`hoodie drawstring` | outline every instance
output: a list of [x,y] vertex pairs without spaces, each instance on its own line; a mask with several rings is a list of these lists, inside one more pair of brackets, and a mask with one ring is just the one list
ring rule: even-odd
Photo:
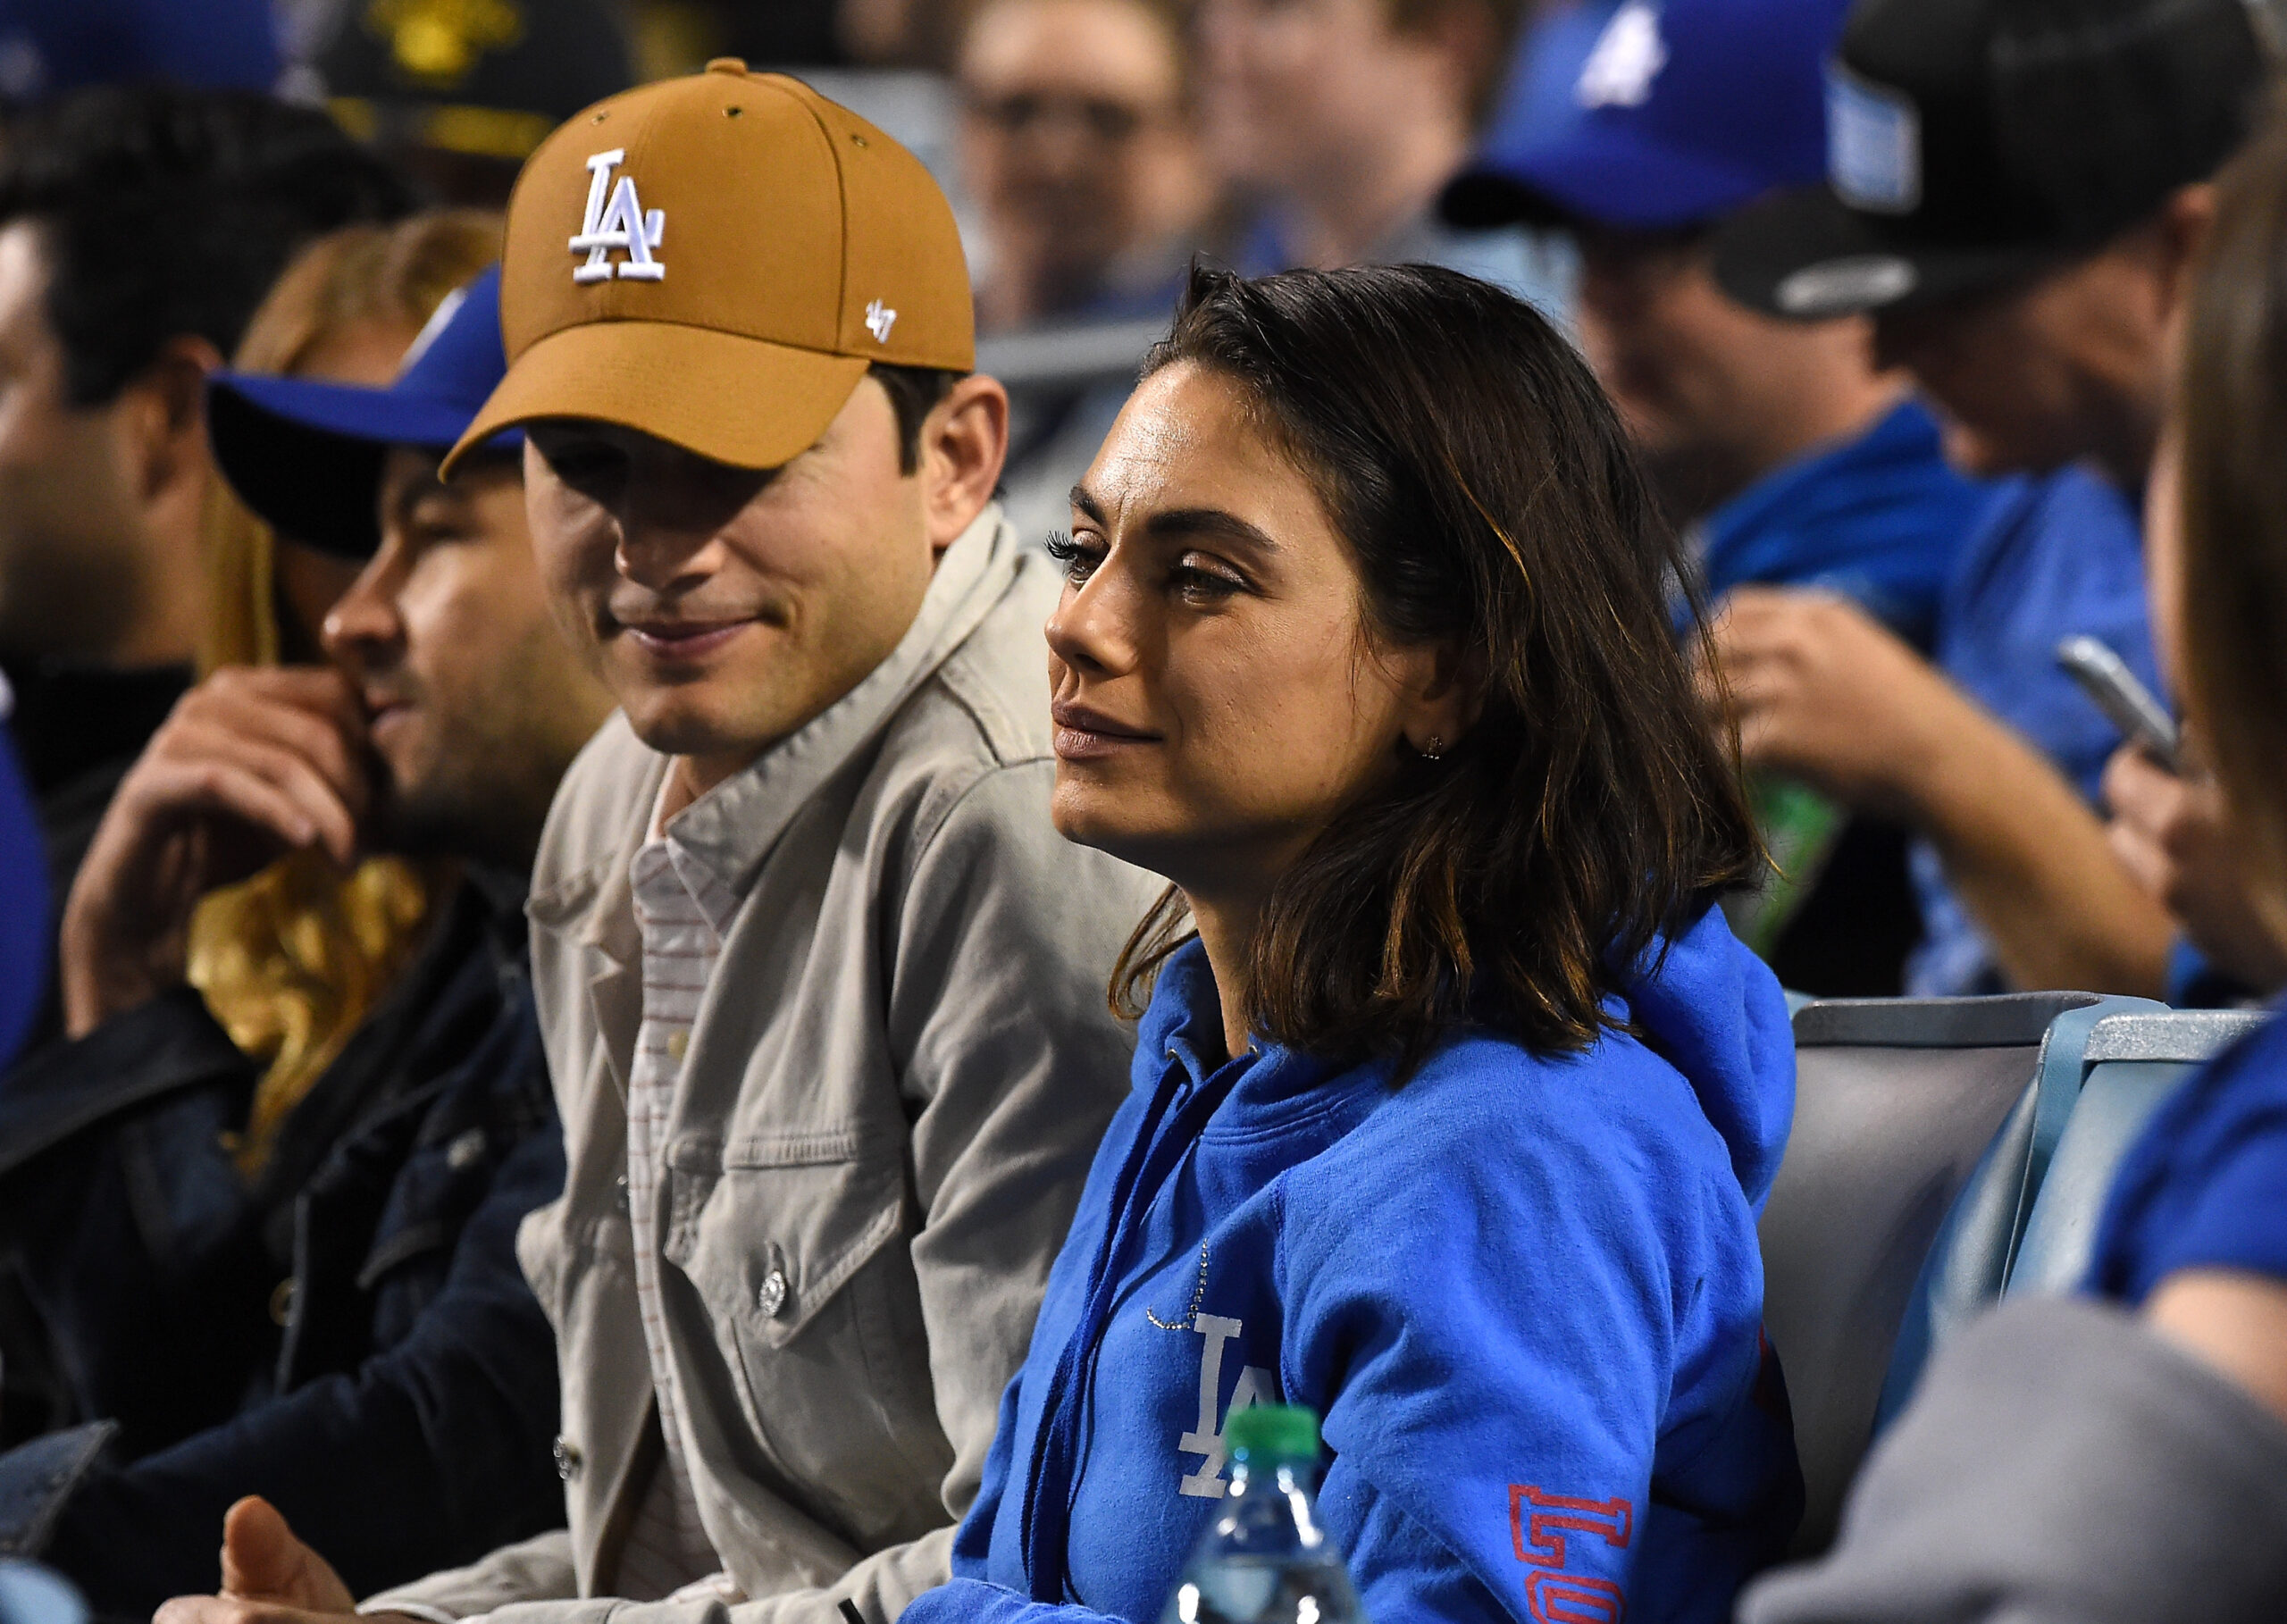
[[1109,1321],[1126,1239],[1255,1057],[1251,1054],[1227,1062],[1204,1082],[1191,1099],[1174,1108],[1186,1074],[1180,1064],[1170,1064],[1114,1184],[1107,1226],[1097,1245],[1087,1302],[1053,1371],[1043,1404],[1023,1508],[1025,1563],[1033,1600],[1051,1605],[1065,1603],[1068,1549],[1082,1419],[1093,1376],[1094,1356]]

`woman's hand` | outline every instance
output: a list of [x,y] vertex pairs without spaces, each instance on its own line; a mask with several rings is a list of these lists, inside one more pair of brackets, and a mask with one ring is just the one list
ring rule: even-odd
[[2113,816],[2107,831],[2113,849],[2125,868],[2181,923],[2188,937],[2216,967],[2266,996],[2287,985],[2287,951],[2258,910],[2220,791],[2212,778],[2194,766],[2182,775],[2172,773],[2132,745],[2121,748],[2108,763],[2103,781],[2104,798]]

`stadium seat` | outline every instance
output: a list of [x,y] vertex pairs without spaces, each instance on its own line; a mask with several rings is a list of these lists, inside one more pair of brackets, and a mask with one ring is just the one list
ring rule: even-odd
[[[2058,1017],[2078,1011],[2157,1005],[2054,992],[1974,999],[1817,1000],[1795,1015],[1798,1069],[1797,1119],[1760,1228],[1766,1277],[1765,1323],[1786,1374],[1805,1481],[1806,1507],[1795,1553],[1813,1555],[1830,1544],[1843,1494],[1872,1436],[1899,1332],[1919,1285],[1948,1304],[1973,1281],[1988,1301],[1999,1292],[2022,1232],[2040,1166],[2069,1112],[2086,1021],[2065,1024],[2046,1110],[2041,1096],[2045,1045]],[[1924,1280],[1924,1260],[1973,1175],[1980,1192],[1950,1226],[1946,1278]],[[1944,1315],[1926,1311],[1923,1344]]]
[[1878,1436],[1910,1399],[1929,1357],[1941,1343],[1999,1299],[2015,1261],[2040,1190],[2076,1104],[2090,1034],[2104,1020],[2123,1014],[2166,1014],[2166,1006],[2141,998],[2102,997],[2055,1016],[2042,1041],[2038,1072],[2012,1108],[1951,1205],[1930,1248],[1901,1319],[1876,1411],[1872,1435]]
[[2085,1049],[2079,1099],[2040,1188],[2015,1262],[2006,1281],[2005,1294],[2066,1293],[2076,1288],[2088,1269],[2094,1236],[2118,1163],[2155,1112],[2206,1060],[2267,1018],[2262,1012],[2231,1010],[2165,1011],[2113,1015],[2095,1024]]

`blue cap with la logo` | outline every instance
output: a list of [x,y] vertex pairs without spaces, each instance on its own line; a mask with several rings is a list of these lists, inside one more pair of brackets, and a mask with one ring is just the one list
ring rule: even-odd
[[[341,557],[369,557],[380,543],[375,498],[385,455],[394,446],[444,453],[462,437],[507,371],[499,317],[499,272],[497,265],[445,300],[411,347],[396,381],[388,388],[366,388],[294,378],[223,371],[209,378],[209,431],[219,469],[243,502],[283,537]],[[520,431],[497,436],[498,448],[511,449],[522,442]]]
[[1476,159],[1445,190],[1440,210],[1453,224],[1480,228],[1520,220],[1661,231],[1714,223],[1772,190],[1816,181],[1826,165],[1824,63],[1842,29],[1848,0],[1620,0],[1592,32],[1581,31],[1577,15],[1529,38],[1520,70]]

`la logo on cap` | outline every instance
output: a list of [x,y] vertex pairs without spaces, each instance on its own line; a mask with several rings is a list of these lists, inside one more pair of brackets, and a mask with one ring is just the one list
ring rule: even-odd
[[1576,81],[1575,98],[1583,108],[1640,106],[1648,99],[1653,83],[1667,63],[1668,53],[1661,33],[1659,10],[1646,0],[1628,0],[1616,10],[1596,41]]
[[[573,272],[574,281],[583,284],[614,279],[661,281],[666,267],[653,255],[662,242],[664,211],[641,209],[632,176],[621,175],[614,186],[611,172],[625,160],[624,149],[613,149],[591,155],[586,164],[591,175],[582,230],[568,240],[571,253],[587,256]],[[623,251],[628,257],[615,263],[609,256],[614,250]]]

